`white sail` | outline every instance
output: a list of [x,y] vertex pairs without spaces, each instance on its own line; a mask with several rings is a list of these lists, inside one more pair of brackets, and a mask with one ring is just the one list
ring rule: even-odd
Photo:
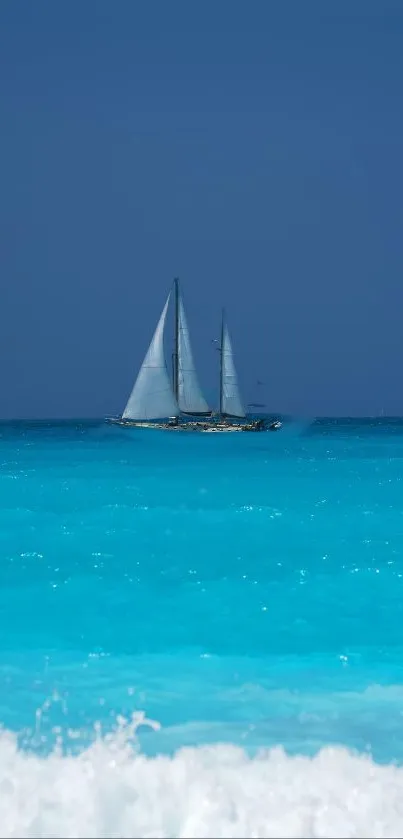
[[141,420],[165,418],[178,415],[178,408],[166,367],[164,352],[164,328],[170,296],[169,294],[153,337],[123,414],[123,419]]
[[178,302],[178,398],[179,408],[182,412],[194,415],[208,413],[209,409],[200,387],[193,359],[188,327],[181,295]]
[[221,354],[222,352],[221,399],[220,401],[222,414],[235,417],[244,417],[245,413],[239,391],[238,381],[234,361],[233,352],[227,325],[223,323]]

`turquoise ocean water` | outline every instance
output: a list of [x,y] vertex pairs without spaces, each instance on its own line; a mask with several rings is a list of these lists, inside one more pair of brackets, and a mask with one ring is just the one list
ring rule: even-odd
[[403,824],[403,421],[323,421],[288,424],[277,434],[197,435],[117,428],[102,422],[7,424],[0,425],[0,783],[0,836],[400,836]]

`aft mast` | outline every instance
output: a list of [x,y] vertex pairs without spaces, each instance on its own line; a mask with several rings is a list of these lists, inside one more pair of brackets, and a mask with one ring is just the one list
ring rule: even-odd
[[173,364],[173,389],[176,400],[179,404],[179,279],[175,278],[173,283],[174,287],[174,341]]
[[240,394],[231,341],[223,311],[222,320],[221,342],[220,353],[220,414],[222,417],[245,418],[245,412]]
[[224,319],[225,313],[223,308],[222,311],[221,326],[220,349],[220,381],[219,404],[219,414],[222,418],[223,414],[223,357],[224,335]]

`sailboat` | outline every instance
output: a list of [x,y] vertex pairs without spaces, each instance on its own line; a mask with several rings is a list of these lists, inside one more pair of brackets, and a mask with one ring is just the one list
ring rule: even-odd
[[[130,426],[185,430],[213,431],[232,430],[260,430],[259,421],[252,423],[247,421],[240,394],[233,353],[228,327],[223,312],[220,347],[220,394],[218,415],[211,410],[202,392],[194,361],[188,325],[179,281],[176,277],[169,293],[150,344],[121,417],[111,421]],[[168,310],[172,295],[174,300],[174,344],[172,356],[172,381],[169,374],[165,357],[164,340]]]

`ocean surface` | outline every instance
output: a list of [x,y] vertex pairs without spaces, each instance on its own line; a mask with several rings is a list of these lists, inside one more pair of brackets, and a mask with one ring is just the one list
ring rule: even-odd
[[118,428],[103,422],[0,424],[0,837],[394,837],[403,836],[403,420],[288,422],[279,433],[201,435]]

